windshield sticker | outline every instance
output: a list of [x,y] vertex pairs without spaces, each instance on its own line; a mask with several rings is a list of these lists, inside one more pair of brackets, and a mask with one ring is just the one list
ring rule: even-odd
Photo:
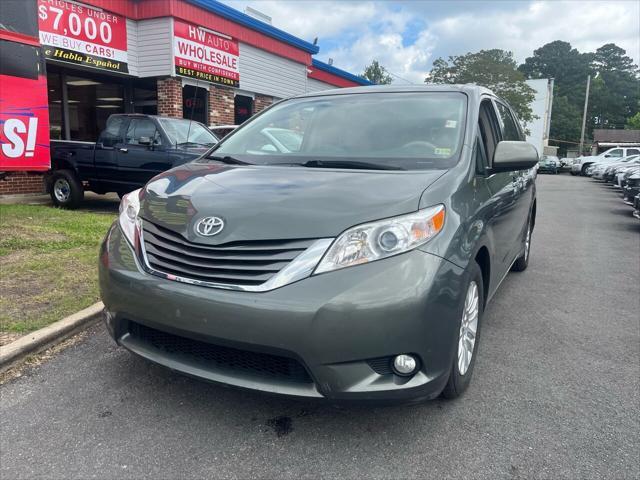
[[435,147],[434,152],[436,155],[443,155],[449,156],[451,153],[451,149],[449,148],[436,148]]
[[457,126],[457,121],[455,120],[447,120],[445,124],[445,128],[456,128]]

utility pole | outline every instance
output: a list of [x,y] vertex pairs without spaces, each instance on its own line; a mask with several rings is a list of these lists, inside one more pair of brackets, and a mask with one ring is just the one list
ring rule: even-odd
[[582,155],[583,151],[585,131],[586,121],[588,106],[588,102],[591,76],[588,74],[587,82],[585,98],[583,116],[582,123],[581,136],[579,148],[579,155]]

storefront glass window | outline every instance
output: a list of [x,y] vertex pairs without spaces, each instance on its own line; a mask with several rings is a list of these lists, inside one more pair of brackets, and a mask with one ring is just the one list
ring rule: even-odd
[[109,116],[116,113],[124,113],[124,88],[122,84],[113,83],[94,77],[85,77],[66,75],[66,82],[68,97],[68,116],[70,135],[70,140],[91,141],[96,141],[99,134],[105,127]]
[[136,79],[133,84],[133,109],[135,113],[153,115],[157,115],[157,88],[155,79],[151,80],[141,79]]
[[190,119],[207,125],[207,89],[189,85],[183,86],[183,118]]
[[234,110],[235,124],[239,125],[243,123],[250,118],[253,114],[253,105],[254,101],[252,97],[245,96],[241,95],[236,95],[234,102]]
[[59,74],[54,72],[48,72],[47,75],[48,101],[49,114],[50,132],[50,138],[56,140],[64,139],[63,112],[62,98],[61,79]]

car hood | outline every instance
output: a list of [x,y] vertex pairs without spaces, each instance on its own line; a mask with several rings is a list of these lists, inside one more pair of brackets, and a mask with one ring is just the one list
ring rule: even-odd
[[[420,197],[424,190],[446,171],[440,170],[403,172],[321,169],[298,167],[248,166],[190,163],[165,172],[151,180],[145,187],[142,194],[140,215],[143,219],[181,234],[191,241],[214,245],[235,241],[278,239],[308,239],[334,237],[353,225],[414,211],[418,208]],[[215,216],[224,220],[224,229],[216,236],[204,237],[195,233],[195,225],[202,217]]]

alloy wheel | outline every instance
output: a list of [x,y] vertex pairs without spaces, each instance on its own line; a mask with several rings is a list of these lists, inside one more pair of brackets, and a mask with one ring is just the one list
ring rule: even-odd
[[477,332],[479,313],[479,294],[477,282],[472,281],[468,288],[465,301],[459,336],[458,349],[458,369],[460,374],[463,375],[467,372],[472,359]]
[[66,179],[60,178],[55,181],[54,188],[54,194],[56,198],[59,202],[64,203],[68,201],[70,197],[71,192],[71,188],[69,183]]

